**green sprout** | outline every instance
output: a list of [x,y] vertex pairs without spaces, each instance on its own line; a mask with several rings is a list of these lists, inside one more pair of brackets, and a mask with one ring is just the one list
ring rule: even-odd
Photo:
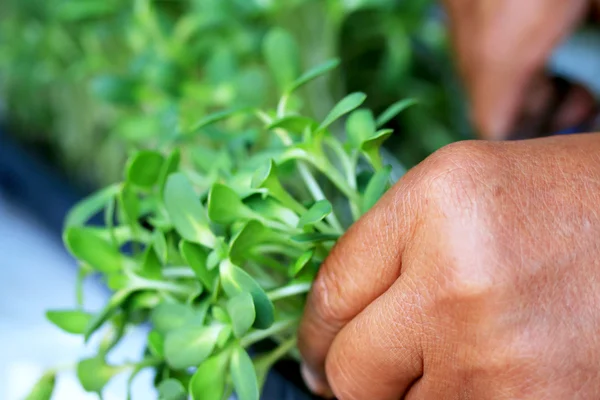
[[[296,332],[307,294],[321,264],[343,232],[381,197],[391,184],[390,171],[380,157],[379,148],[392,132],[381,126],[411,104],[403,100],[377,117],[361,106],[366,98],[361,92],[347,95],[320,121],[299,113],[290,100],[299,88],[328,72],[338,64],[330,60],[291,81],[274,109],[245,108],[204,117],[157,150],[138,150],[129,156],[123,182],[104,188],[81,202],[69,213],[64,234],[65,245],[80,263],[77,309],[48,311],[47,318],[64,331],[89,339],[93,335],[103,335],[95,356],[80,361],[75,368],[83,389],[100,394],[108,381],[117,374],[129,373],[131,382],[142,369],[152,368],[156,375],[155,383],[161,399],[223,400],[234,392],[240,400],[257,400],[268,371],[281,358],[299,359]],[[109,364],[106,357],[132,326],[148,326],[146,348],[140,359],[120,365]],[[224,143],[211,151],[193,144],[198,135],[233,119],[242,121],[237,132],[252,131],[252,137]],[[90,313],[83,306],[83,280],[92,275],[100,275],[113,293],[102,310]],[[31,399],[49,399],[56,373],[50,371],[33,391]],[[106,224],[101,227],[86,224],[98,212],[104,213]],[[255,353],[253,345],[266,341],[272,345],[270,351]]]

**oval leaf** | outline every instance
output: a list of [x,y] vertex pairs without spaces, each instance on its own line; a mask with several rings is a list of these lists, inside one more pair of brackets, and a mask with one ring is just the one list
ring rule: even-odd
[[326,200],[320,200],[315,203],[306,213],[302,215],[298,223],[298,228],[302,228],[313,225],[319,222],[329,215],[332,211],[332,206],[330,202]]
[[251,328],[255,320],[256,314],[252,295],[248,292],[243,292],[228,300],[227,305],[227,310],[232,322],[233,331],[236,337],[240,338]]
[[165,359],[170,366],[175,369],[181,369],[198,366],[211,354],[216,344],[224,325],[205,326],[185,326],[168,333],[165,339],[164,347]]
[[189,391],[193,400],[222,400],[225,389],[226,370],[229,362],[229,353],[223,352],[209,358],[198,367],[190,382]]
[[309,250],[302,254],[296,261],[290,270],[290,274],[289,272],[290,277],[295,277],[299,275],[300,273],[312,258],[314,254],[314,250]]
[[158,152],[145,150],[137,152],[133,157],[131,157],[126,168],[126,181],[141,188],[149,189],[153,187],[159,179],[164,161],[164,157]]
[[252,360],[246,351],[246,350],[240,347],[235,347],[232,353],[230,363],[230,373],[237,398],[240,400],[259,400],[259,392],[257,376]]
[[331,124],[344,115],[350,112],[358,107],[365,101],[366,97],[364,93],[357,92],[348,95],[336,104],[324,120],[319,127],[319,130],[323,130],[329,127]]
[[103,239],[94,229],[83,227],[71,227],[66,230],[64,238],[67,247],[76,258],[84,262],[93,268],[104,273],[110,273],[119,271],[123,268],[126,258],[120,252],[118,248],[113,247],[110,241]]
[[98,356],[92,358],[81,360],[77,366],[77,376],[82,386],[86,391],[91,392],[100,393],[104,387],[114,375],[118,374],[121,371],[116,367],[108,365],[102,357]]
[[228,297],[232,298],[243,292],[248,292],[252,295],[256,312],[256,317],[253,326],[259,329],[266,329],[272,325],[274,321],[274,308],[272,303],[269,299],[267,295],[257,282],[250,275],[240,268],[232,264],[230,260],[225,260],[221,263],[219,268],[222,286]]
[[277,27],[270,30],[265,37],[263,44],[263,53],[266,61],[280,89],[284,89],[291,84],[299,76],[300,61],[298,45],[292,35],[289,32]]
[[256,215],[249,207],[245,205],[234,190],[222,184],[214,184],[209,192],[208,201],[208,210],[209,218],[216,223],[227,224],[235,222],[241,219],[252,219],[256,217]]
[[181,382],[175,379],[169,379],[162,381],[158,387],[158,400],[187,400],[187,393],[184,387]]
[[374,135],[376,131],[376,127],[372,112],[366,109],[359,109],[350,114],[346,122],[346,129],[348,142],[353,149],[360,149],[363,142]]
[[200,246],[187,241],[181,241],[179,248],[181,254],[190,267],[192,268],[196,276],[205,288],[211,292],[215,290],[215,286],[218,275],[218,271],[214,269],[210,271],[207,266],[208,252]]
[[194,316],[194,310],[190,305],[172,302],[163,302],[153,309],[150,318],[155,330],[161,334],[165,334],[169,332],[180,328],[186,325]]
[[192,242],[202,244],[208,247],[212,247],[215,242],[215,237],[210,228],[206,212],[194,190],[188,178],[183,173],[174,173],[168,178],[165,186],[164,201],[165,207],[177,232],[185,239]]
[[73,334],[84,334],[92,319],[92,314],[77,310],[53,310],[51,311],[47,311],[46,315],[47,319],[64,331]]

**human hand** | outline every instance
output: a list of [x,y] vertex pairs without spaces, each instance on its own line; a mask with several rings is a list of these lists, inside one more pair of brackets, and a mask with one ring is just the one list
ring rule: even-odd
[[299,346],[305,362],[305,380],[318,394],[337,396],[340,400],[435,399],[600,399],[600,133],[512,142],[460,142],[444,148],[407,173],[363,218],[356,222],[340,240],[322,266],[310,294],[300,330]]
[[[451,36],[456,52],[457,63],[470,98],[472,119],[476,128],[483,138],[491,139],[522,138],[524,134],[552,133],[535,131],[547,129],[557,131],[579,124],[594,112],[595,102],[593,97],[583,86],[575,85],[562,94],[545,73],[544,66],[554,47],[570,33],[585,17],[592,1],[588,0],[444,0],[449,15]],[[555,101],[561,102],[555,111],[552,107]]]

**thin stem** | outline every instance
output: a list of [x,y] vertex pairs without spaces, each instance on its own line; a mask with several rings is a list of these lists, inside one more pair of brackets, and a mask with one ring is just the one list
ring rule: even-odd
[[271,291],[267,293],[267,295],[271,301],[274,301],[289,297],[296,296],[294,295],[304,294],[310,292],[311,284],[307,282],[303,283],[298,283],[282,287]]
[[294,336],[280,344],[277,348],[267,355],[263,359],[265,363],[269,368],[279,360],[287,354],[294,349],[297,343],[297,337],[295,334]]
[[163,269],[163,273],[166,278],[174,278],[172,279],[183,278],[185,279],[190,278],[196,278],[194,271],[190,267],[184,266],[179,266],[175,267],[169,267]]
[[290,94],[289,93],[285,93],[280,99],[280,100],[277,107],[277,118],[281,118],[285,116],[285,112],[289,98]]
[[139,289],[150,289],[166,291],[172,293],[184,295],[188,296],[192,294],[193,290],[188,286],[180,285],[175,283],[169,282],[150,280],[140,277],[136,275],[132,275],[130,278],[133,286]]
[[251,345],[260,341],[268,338],[272,336],[285,331],[298,324],[300,318],[293,318],[281,321],[280,321],[273,324],[270,328],[263,330],[257,330],[250,333],[243,337],[240,342],[242,346],[246,348]]

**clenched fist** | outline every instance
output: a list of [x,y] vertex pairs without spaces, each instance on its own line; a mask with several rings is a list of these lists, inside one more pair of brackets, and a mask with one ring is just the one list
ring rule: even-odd
[[600,399],[600,134],[512,142],[462,142],[445,147],[408,173],[381,201],[345,234],[323,265],[310,294],[300,332],[300,349],[305,361],[304,372],[309,386],[322,395],[335,395],[339,400],[536,399]]

